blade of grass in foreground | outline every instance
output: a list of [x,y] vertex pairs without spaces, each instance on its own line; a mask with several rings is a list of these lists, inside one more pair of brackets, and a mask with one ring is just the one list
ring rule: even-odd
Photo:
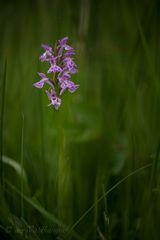
[[156,187],[157,182],[156,184],[156,182],[158,178],[158,173],[157,171],[158,167],[158,163],[160,152],[160,140],[159,138],[157,149],[156,154],[154,158],[152,169],[150,183],[150,196],[153,188]]
[[22,125],[21,140],[21,215],[23,219],[24,217],[24,211],[23,196],[23,191],[24,193],[23,189],[24,191],[23,187],[24,189],[23,182],[23,173],[24,175],[23,168],[23,164],[24,158],[23,160],[24,153],[23,155],[24,149],[24,115],[22,112]]
[[[21,165],[22,164],[20,164],[15,160],[4,155],[2,157],[3,164],[5,164],[14,169],[14,170],[19,177],[22,177],[22,179],[25,183],[27,185],[27,189],[29,189],[27,176],[25,170]],[[23,171],[23,175],[22,173]]]
[[3,153],[3,135],[4,119],[4,115],[5,99],[5,95],[6,79],[6,67],[7,65],[5,60],[4,69],[3,71],[2,69],[2,91],[1,106],[0,123],[0,181],[3,186],[3,163],[2,159]]
[[69,228],[69,231],[74,238],[75,239],[80,240],[84,240],[83,238],[79,236],[76,232],[72,230],[72,232],[70,232],[70,228],[64,224],[64,223],[59,220],[54,216],[48,212],[38,203],[26,196],[22,193],[13,185],[5,179],[5,183],[11,188],[19,195],[23,197],[23,199],[38,211],[45,217],[46,217],[46,219],[50,220],[52,223],[57,225],[64,229],[64,232],[67,232]]
[[106,196],[110,193],[115,189],[122,183],[130,177],[138,173],[143,170],[152,166],[152,164],[147,164],[149,165],[146,165],[138,169],[137,169],[129,174],[125,177],[123,178],[114,185],[109,190],[105,191],[101,197],[100,196],[96,202],[94,202],[94,203],[80,218],[76,221],[70,229],[70,232],[66,234],[70,234],[77,225],[86,217],[89,212],[91,212],[92,208],[93,210],[95,206],[102,200],[103,200],[105,196]]

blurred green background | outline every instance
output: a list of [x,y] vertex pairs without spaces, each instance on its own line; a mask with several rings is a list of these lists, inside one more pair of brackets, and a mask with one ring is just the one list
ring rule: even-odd
[[[160,240],[160,175],[159,157],[160,145],[160,54],[160,5],[158,0],[129,1],[125,0],[116,1],[92,0],[61,0],[13,1],[1,1],[0,6],[0,175],[0,239],[43,239],[47,239],[126,240]],[[45,71],[45,64],[39,63],[39,57],[42,52],[40,45],[45,42],[52,46],[56,40],[68,35],[70,45],[76,49],[76,60],[80,72],[72,79],[81,86],[74,95],[65,93],[60,111],[48,107],[48,100],[44,92],[33,87],[33,83],[38,81],[37,71]]]

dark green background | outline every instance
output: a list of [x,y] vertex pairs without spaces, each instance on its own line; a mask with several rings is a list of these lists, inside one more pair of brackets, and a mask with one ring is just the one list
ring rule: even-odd
[[[129,1],[125,0],[115,1],[90,0],[72,1],[55,0],[51,1],[13,1],[1,1],[0,6],[0,155],[0,169],[1,178],[0,195],[0,239],[57,239],[146,240],[159,240],[160,232],[159,228],[160,216],[160,179],[159,175],[160,127],[160,54],[160,6],[159,1]],[[73,94],[67,93],[63,96],[62,105],[58,112],[48,106],[48,101],[44,90],[40,90],[33,87],[33,83],[38,81],[37,71],[44,72],[47,68],[46,64],[38,62],[39,57],[42,52],[40,45],[45,42],[52,46],[56,40],[68,35],[70,45],[76,49],[76,59],[79,69],[78,74],[73,77],[73,81],[80,84],[80,88]]]

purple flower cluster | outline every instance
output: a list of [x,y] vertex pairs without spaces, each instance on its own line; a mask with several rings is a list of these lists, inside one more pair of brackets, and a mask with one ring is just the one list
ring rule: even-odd
[[79,86],[80,85],[78,85],[71,81],[71,75],[77,73],[77,66],[75,62],[74,63],[74,58],[75,52],[73,48],[67,44],[68,40],[68,37],[64,37],[63,39],[59,40],[56,44],[54,49],[52,49],[52,47],[43,44],[42,47],[44,49],[44,53],[39,58],[41,62],[48,62],[50,66],[47,72],[47,74],[52,75],[49,78],[46,74],[38,72],[38,74],[41,79],[33,85],[37,88],[42,88],[46,83],[49,87],[49,89],[45,91],[50,101],[49,105],[53,105],[56,110],[60,107],[61,103],[61,97],[63,93],[67,90],[72,93],[76,91]]

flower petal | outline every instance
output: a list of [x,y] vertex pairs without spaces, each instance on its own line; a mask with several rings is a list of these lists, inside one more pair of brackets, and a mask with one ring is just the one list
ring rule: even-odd
[[44,81],[40,80],[40,81],[33,84],[36,88],[43,88],[44,84]]
[[46,75],[44,73],[38,72],[38,75],[42,78],[46,78]]
[[41,47],[45,50],[51,52],[52,52],[52,47],[51,47],[47,44],[42,44]]
[[68,40],[68,37],[65,37],[59,40],[59,44],[62,46],[66,44]]

